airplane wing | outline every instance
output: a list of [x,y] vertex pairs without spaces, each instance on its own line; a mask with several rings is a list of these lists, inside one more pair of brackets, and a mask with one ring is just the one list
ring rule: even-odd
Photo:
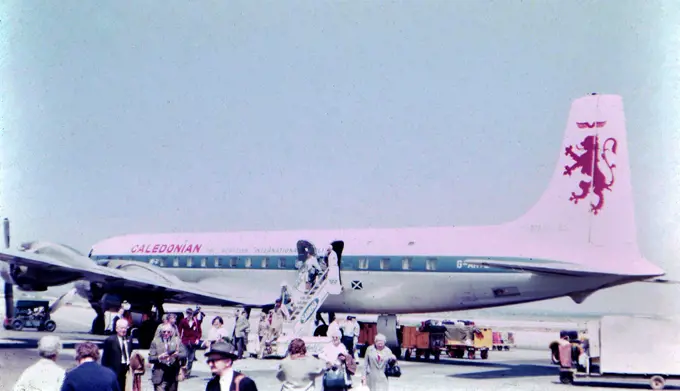
[[[96,283],[101,283],[107,293],[123,292],[127,294],[143,295],[150,298],[159,298],[168,303],[186,303],[206,305],[239,306],[263,306],[273,304],[280,292],[280,286],[267,290],[244,289],[244,286],[225,287],[219,293],[206,289],[200,283],[192,283],[181,280],[175,276],[165,273],[159,268],[150,265],[127,261],[121,261],[117,268],[99,265],[89,258],[67,248],[54,246],[44,246],[34,251],[19,251],[7,249],[0,250],[0,260],[15,266],[19,266],[40,276],[40,280],[49,286],[60,285],[79,280],[85,280]],[[50,284],[44,279],[61,282]],[[116,264],[115,260],[108,260],[112,263]]]

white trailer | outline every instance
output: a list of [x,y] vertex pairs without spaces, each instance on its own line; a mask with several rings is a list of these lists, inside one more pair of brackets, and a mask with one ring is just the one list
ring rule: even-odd
[[600,319],[586,322],[585,326],[590,352],[588,359],[573,372],[573,376],[561,377],[563,383],[570,383],[576,378],[623,380],[627,379],[634,380],[647,379],[652,389],[659,390],[664,388],[667,379],[680,379],[680,320],[676,318],[669,318],[634,316],[605,316]]

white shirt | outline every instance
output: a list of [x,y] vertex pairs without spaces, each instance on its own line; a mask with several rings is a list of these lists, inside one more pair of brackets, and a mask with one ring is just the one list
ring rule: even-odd
[[350,322],[346,322],[342,327],[344,334],[342,334],[346,337],[353,337],[356,335],[358,327],[358,322],[357,324]]
[[[118,340],[121,350],[121,363],[123,364],[127,364],[129,363],[130,355],[129,357],[130,352],[128,352],[127,348],[127,344],[125,344],[122,337],[118,336]],[[127,356],[127,361],[126,359]]]
[[13,391],[60,391],[65,375],[65,370],[51,360],[42,358],[37,362],[30,366],[23,372],[13,388]]
[[341,362],[337,359],[339,354],[344,354],[349,355],[345,345],[341,343],[336,346],[331,342],[324,346],[323,350],[319,356],[324,360],[332,363],[340,367]]
[[225,337],[228,337],[226,328],[222,327],[217,328],[213,327],[209,331],[207,339],[209,341],[217,341]]
[[234,375],[233,367],[225,370],[225,372],[221,375],[219,383],[220,385],[221,390],[230,390],[231,383],[233,379]]

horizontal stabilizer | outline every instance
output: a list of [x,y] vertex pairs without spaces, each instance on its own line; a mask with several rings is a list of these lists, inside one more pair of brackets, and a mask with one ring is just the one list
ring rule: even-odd
[[532,263],[517,261],[491,260],[464,260],[467,264],[506,269],[515,271],[537,273],[579,277],[584,276],[603,275],[607,275],[608,273],[592,270],[580,265],[568,263],[548,263],[532,262]]

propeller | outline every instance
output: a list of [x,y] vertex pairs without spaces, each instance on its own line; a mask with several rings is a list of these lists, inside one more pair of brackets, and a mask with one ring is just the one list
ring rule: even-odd
[[74,287],[67,292],[63,295],[58,298],[50,307],[50,313],[52,314],[58,310],[60,308],[66,303],[67,303],[74,297],[77,292],[77,288]]

